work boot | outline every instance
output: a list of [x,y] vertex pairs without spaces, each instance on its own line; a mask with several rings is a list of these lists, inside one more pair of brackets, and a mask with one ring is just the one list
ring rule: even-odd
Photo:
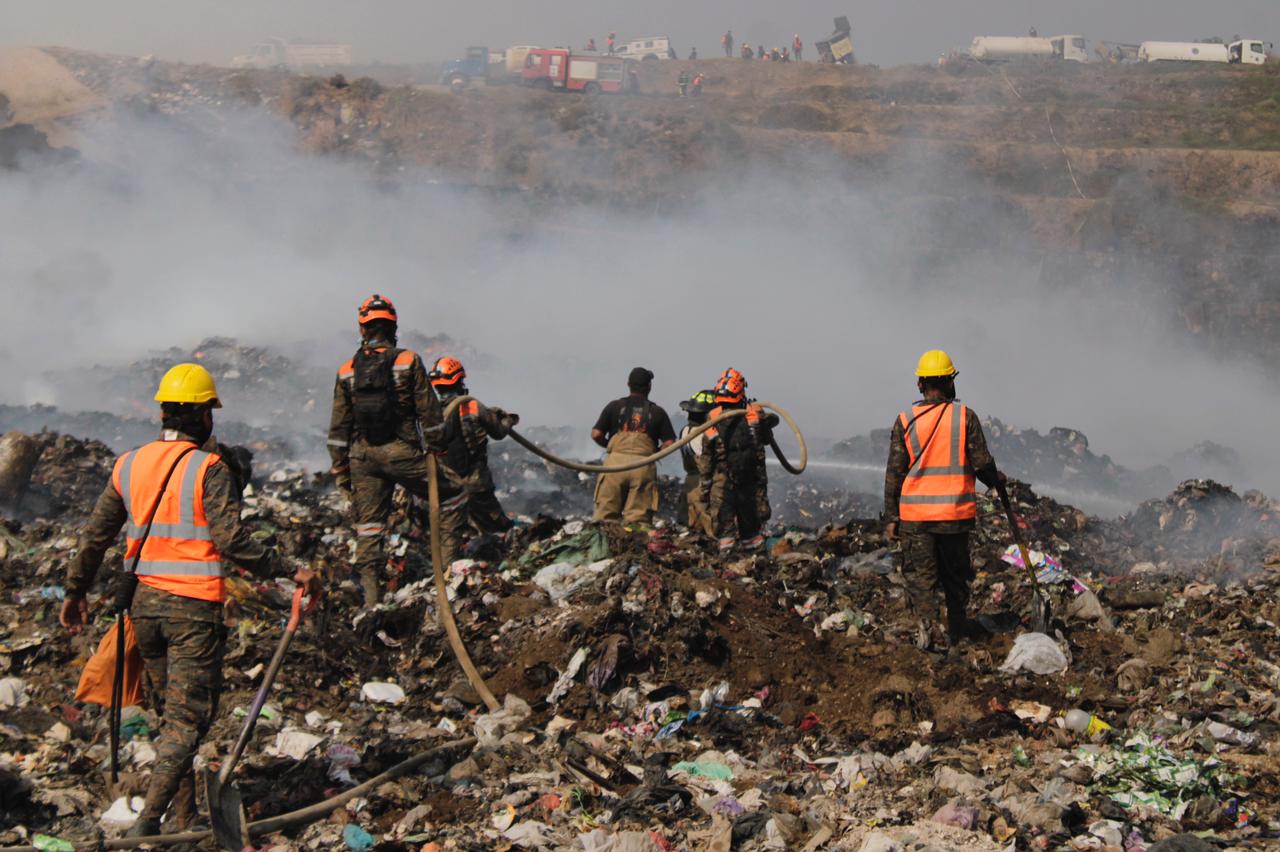
[[133,838],[154,836],[160,834],[160,824],[161,820],[158,818],[140,818],[128,829],[124,835],[125,838]]
[[765,538],[762,534],[759,534],[749,539],[744,540],[741,545],[742,549],[749,552],[762,549],[765,543]]
[[730,537],[728,538],[721,538],[718,542],[718,550],[721,555],[726,555],[732,551],[736,542],[734,538]]
[[364,607],[371,608],[377,606],[380,600],[381,588],[378,571],[372,568],[361,569],[360,580],[364,601]]

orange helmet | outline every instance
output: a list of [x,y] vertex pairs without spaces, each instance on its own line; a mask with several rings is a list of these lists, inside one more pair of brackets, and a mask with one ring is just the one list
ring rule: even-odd
[[730,369],[719,381],[715,389],[715,402],[720,403],[736,404],[744,401],[747,383],[744,377],[735,370]]
[[459,384],[466,376],[465,370],[461,362],[452,357],[445,356],[438,359],[427,376],[434,387],[449,387]]
[[358,309],[358,321],[361,326],[373,320],[388,320],[392,322],[398,322],[396,308],[390,300],[378,294],[374,294],[364,301]]

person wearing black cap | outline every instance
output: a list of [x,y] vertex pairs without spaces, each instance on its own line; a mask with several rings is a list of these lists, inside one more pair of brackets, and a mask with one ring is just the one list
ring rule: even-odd
[[[648,400],[654,374],[646,368],[636,367],[628,374],[629,395],[606,405],[592,430],[592,440],[608,450],[604,464],[621,464],[650,455],[675,441],[674,429],[666,410]],[[659,506],[659,493],[656,465],[649,465],[632,471],[599,475],[597,482],[594,513],[595,520],[620,520],[628,525],[648,525]]]

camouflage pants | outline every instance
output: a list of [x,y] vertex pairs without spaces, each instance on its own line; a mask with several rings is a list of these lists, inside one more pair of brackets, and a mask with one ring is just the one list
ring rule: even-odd
[[[358,573],[379,576],[386,562],[385,541],[395,485],[400,485],[413,496],[426,500],[429,496],[429,480],[426,454],[405,442],[397,440],[380,446],[371,446],[359,441],[351,450],[352,509],[357,540],[354,567]],[[465,520],[466,494],[444,474],[441,466],[440,486],[441,514],[441,533],[445,564],[449,563],[461,545],[461,533]]]
[[928,627],[937,621],[938,612],[937,587],[941,586],[946,604],[947,635],[954,640],[963,635],[970,594],[970,583],[974,577],[970,559],[968,532],[950,533],[934,533],[903,529],[903,573],[910,605],[917,618]]
[[[137,641],[144,663],[144,687],[148,702],[162,719],[160,733],[155,745],[157,755],[141,815],[141,819],[159,819],[182,785],[193,784],[192,762],[200,742],[207,733],[215,718],[222,686],[223,659],[226,642],[226,627],[219,621],[201,621],[171,618],[137,617],[134,622]],[[194,789],[191,785],[189,794],[193,805]]]
[[712,477],[708,510],[711,517],[715,536],[723,542],[733,539],[735,535],[739,539],[749,539],[758,535],[771,515],[767,494],[767,481],[757,476],[745,474],[736,475],[730,470],[717,469]]

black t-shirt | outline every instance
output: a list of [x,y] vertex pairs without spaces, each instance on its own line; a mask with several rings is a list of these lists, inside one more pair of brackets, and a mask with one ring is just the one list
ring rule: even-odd
[[[676,437],[671,421],[666,411],[660,406],[646,400],[643,396],[633,395],[612,401],[605,406],[593,428],[604,433],[607,440],[623,430],[644,432],[654,439],[659,446],[669,441],[674,442]],[[646,402],[648,410],[646,415]]]

